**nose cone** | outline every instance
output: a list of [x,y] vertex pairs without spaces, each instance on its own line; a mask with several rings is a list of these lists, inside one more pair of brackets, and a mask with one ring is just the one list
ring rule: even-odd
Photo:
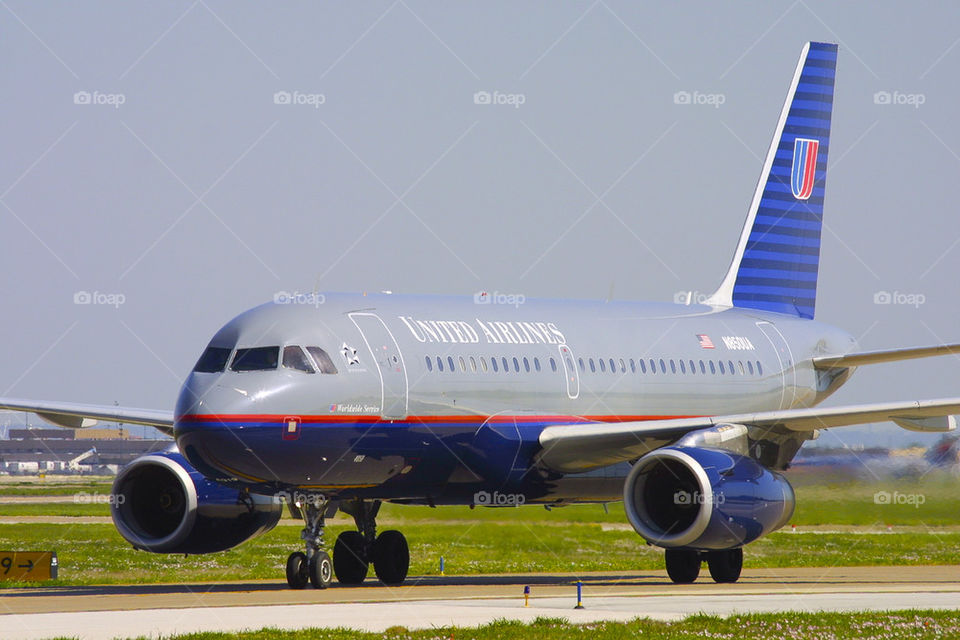
[[236,374],[194,374],[186,381],[179,395],[175,415],[174,434],[181,452],[194,467],[208,477],[239,479],[245,482],[264,483],[279,481],[282,470],[274,461],[269,461],[273,440],[279,440],[280,427],[276,424],[275,403],[283,404],[282,399],[287,385],[273,376],[261,376],[257,373],[245,374],[239,380]]

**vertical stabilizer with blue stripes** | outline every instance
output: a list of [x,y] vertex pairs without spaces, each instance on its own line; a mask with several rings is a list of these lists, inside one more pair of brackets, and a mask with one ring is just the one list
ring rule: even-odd
[[733,262],[721,286],[708,302],[716,305],[750,308],[808,318],[814,316],[824,198],[837,51],[836,44],[808,43],[804,47],[766,159]]

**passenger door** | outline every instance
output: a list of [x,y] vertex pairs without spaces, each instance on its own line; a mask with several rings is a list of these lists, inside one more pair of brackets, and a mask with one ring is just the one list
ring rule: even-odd
[[398,419],[406,418],[408,411],[408,380],[403,358],[395,338],[383,321],[376,314],[367,312],[356,312],[348,315],[360,331],[377,367],[381,382],[382,393],[381,414],[383,418]]

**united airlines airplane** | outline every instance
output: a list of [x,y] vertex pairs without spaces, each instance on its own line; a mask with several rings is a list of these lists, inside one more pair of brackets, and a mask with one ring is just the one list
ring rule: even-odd
[[[172,450],[141,457],[122,470],[114,484],[113,520],[122,536],[138,549],[159,553],[203,554],[229,549],[276,526],[285,502],[293,516],[304,518],[304,550],[290,554],[285,575],[292,588],[362,583],[371,567],[380,581],[393,586],[406,580],[409,561],[408,543],[398,530],[376,531],[380,504],[500,506],[624,502],[628,521],[646,542],[664,548],[667,573],[677,584],[695,581],[704,562],[717,583],[739,579],[745,545],[783,526],[792,516],[795,494],[782,474],[803,443],[825,428],[888,420],[910,431],[954,430],[960,398],[818,408],[859,366],[959,352],[956,344],[860,353],[852,335],[814,320],[837,45],[811,42],[804,46],[729,271],[706,304],[529,300],[514,306],[491,303],[488,297],[327,294],[267,303],[236,316],[214,335],[183,385],[174,412],[2,398],[0,408],[34,412],[58,426],[81,429],[103,419],[152,426],[176,437]],[[339,510],[354,518],[357,529],[341,533],[328,556],[323,525]]]

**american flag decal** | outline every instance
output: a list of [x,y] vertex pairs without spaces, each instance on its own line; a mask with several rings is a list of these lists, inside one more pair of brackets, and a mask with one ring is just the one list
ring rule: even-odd
[[696,334],[701,348],[706,349],[715,349],[714,344],[708,335],[704,334]]

